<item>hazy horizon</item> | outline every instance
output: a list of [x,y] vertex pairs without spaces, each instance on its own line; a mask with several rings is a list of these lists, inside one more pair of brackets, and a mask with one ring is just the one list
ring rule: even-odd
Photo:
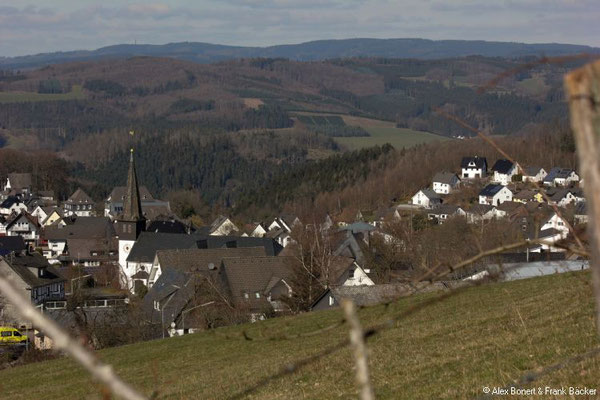
[[594,0],[507,0],[491,3],[487,1],[459,0],[449,3],[441,0],[407,0],[396,2],[385,0],[307,0],[300,2],[289,0],[182,0],[151,4],[112,0],[80,2],[72,0],[56,0],[51,7],[27,4],[15,7],[13,2],[0,0],[0,56],[9,57],[59,51],[90,50],[117,44],[162,44],[178,42],[201,42],[226,45],[259,47],[302,43],[317,40],[364,38],[386,39],[395,38],[421,38],[435,40],[479,40],[505,42],[577,44],[600,47],[600,8]]

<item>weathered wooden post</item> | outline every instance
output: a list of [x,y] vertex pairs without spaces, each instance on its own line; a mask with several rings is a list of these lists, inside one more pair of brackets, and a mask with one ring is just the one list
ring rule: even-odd
[[592,258],[591,263],[591,269],[596,302],[596,318],[597,328],[600,335],[600,61],[596,61],[567,74],[565,78],[565,86],[568,98],[570,112],[571,126],[574,132],[581,174],[584,180],[584,188],[589,219],[588,226]]

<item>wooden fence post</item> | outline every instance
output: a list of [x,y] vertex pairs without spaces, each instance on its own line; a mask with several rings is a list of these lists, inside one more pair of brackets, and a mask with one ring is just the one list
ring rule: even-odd
[[591,267],[596,306],[596,322],[598,331],[600,335],[600,60],[568,73],[565,77],[565,88],[568,96],[571,124],[575,137],[580,170],[584,181],[584,190],[589,221],[588,226],[592,258]]

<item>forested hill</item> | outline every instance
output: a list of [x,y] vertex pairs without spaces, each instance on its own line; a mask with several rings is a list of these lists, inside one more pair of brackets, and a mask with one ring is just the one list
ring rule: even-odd
[[152,45],[142,44],[138,45],[124,44],[110,46],[91,51],[74,51],[46,53],[8,58],[0,58],[0,68],[18,69],[39,67],[44,65],[74,61],[85,61],[109,58],[125,58],[137,56],[169,57],[203,63],[207,63],[240,58],[270,57],[275,58],[281,57],[299,61],[320,60],[336,58],[361,57],[409,58],[420,59],[437,59],[478,55],[492,57],[552,56],[579,53],[599,53],[600,49],[588,46],[552,43],[530,44],[511,42],[496,42],[469,40],[431,40],[414,38],[382,39],[355,38],[357,39],[311,41],[305,43],[264,47],[250,47],[232,46],[195,42],[184,42],[161,45]]

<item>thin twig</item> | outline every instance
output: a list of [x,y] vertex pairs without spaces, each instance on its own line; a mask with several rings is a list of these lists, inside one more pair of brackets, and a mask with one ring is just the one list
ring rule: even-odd
[[110,365],[105,364],[100,361],[88,350],[76,340],[72,338],[61,328],[53,321],[44,316],[32,306],[29,300],[20,293],[6,277],[0,275],[0,290],[8,301],[13,304],[23,317],[51,338],[56,348],[65,352],[89,372],[95,378],[107,386],[113,394],[127,400],[144,400],[148,398],[141,394],[117,375]]
[[349,299],[343,299],[341,305],[351,329],[350,330],[350,340],[356,365],[356,378],[360,391],[360,400],[374,400],[375,396],[370,382],[369,375],[367,349],[366,349],[364,333],[356,312],[356,308],[354,302]]

